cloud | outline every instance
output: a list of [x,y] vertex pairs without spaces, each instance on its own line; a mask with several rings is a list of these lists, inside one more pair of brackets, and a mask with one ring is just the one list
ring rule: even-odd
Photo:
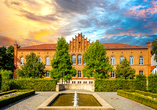
[[14,44],[15,40],[15,39],[11,37],[5,36],[0,35],[0,40],[1,38],[0,42],[0,46],[9,46]]

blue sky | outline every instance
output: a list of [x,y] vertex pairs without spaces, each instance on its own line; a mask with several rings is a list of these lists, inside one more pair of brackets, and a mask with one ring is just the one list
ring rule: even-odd
[[12,45],[16,40],[20,46],[25,46],[41,44],[57,43],[58,37],[65,37],[68,43],[77,34],[82,32],[83,35],[92,41],[98,40],[102,43],[121,43],[134,45],[145,46],[148,40],[151,42],[157,38],[157,1],[153,0],[41,0],[43,1],[35,0],[4,0],[0,2],[0,46],[7,46]]

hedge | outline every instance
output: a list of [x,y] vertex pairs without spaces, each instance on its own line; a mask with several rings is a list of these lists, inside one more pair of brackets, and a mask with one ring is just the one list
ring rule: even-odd
[[119,95],[130,99],[136,101],[140,103],[151,107],[157,109],[157,100],[155,100],[151,98],[142,96],[138,94],[133,94],[129,92],[127,92],[123,90],[118,90],[117,93]]
[[146,76],[144,75],[136,75],[136,81],[137,79],[136,86],[136,90],[145,91],[146,91]]
[[146,96],[150,96],[154,98],[157,98],[157,94],[148,92],[136,90],[135,92],[142,94]]
[[51,79],[43,79],[35,78],[37,79],[32,79],[28,78],[30,79],[18,79],[10,80],[10,88],[13,89],[28,89],[38,91],[55,91],[56,89],[56,81]]
[[157,74],[150,74],[148,77],[148,91],[153,93],[157,93]]
[[116,92],[118,90],[122,90],[120,89],[124,90],[128,90],[132,91],[139,90],[146,90],[146,80],[143,76],[141,79],[141,77],[138,79],[117,79],[113,80],[107,79],[95,80],[95,91],[98,92]]
[[0,93],[0,96],[11,93],[16,92],[16,90],[11,90],[9,91],[8,91]]
[[35,91],[33,90],[29,91],[28,91],[24,93],[23,93],[13,96],[5,98],[0,100],[0,107],[2,107],[14,102],[29,96],[35,94]]

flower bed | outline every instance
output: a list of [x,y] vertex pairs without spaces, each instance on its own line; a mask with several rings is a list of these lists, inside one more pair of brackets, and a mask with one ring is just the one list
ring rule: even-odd
[[33,90],[12,90],[15,92],[11,92],[9,91],[8,93],[6,92],[0,94],[4,94],[0,96],[0,107],[2,107],[14,102],[21,99],[29,96],[35,94],[35,91]]
[[130,99],[136,101],[140,103],[151,107],[157,109],[157,100],[156,95],[150,95],[149,93],[145,94],[144,95],[145,92],[143,91],[139,92],[141,91],[130,92],[132,91],[128,92],[130,91],[118,90],[117,93],[119,95]]

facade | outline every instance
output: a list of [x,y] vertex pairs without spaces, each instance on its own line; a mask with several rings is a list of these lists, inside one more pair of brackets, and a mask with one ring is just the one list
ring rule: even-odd
[[151,57],[151,66],[156,66],[157,64],[156,60],[154,60],[155,55],[154,53]]
[[[152,43],[148,42],[146,47],[131,45],[124,44],[118,43],[103,43],[105,50],[106,48],[107,54],[107,55],[109,58],[110,63],[113,65],[113,69],[115,70],[118,63],[119,65],[125,56],[130,62],[131,67],[135,69],[136,71],[135,75],[141,74],[146,75],[147,78],[150,73],[151,73],[151,44]],[[45,77],[48,78],[50,78],[49,72],[48,71],[53,68],[51,68],[50,61],[52,60],[54,53],[55,55],[56,50],[55,46],[58,44],[45,44],[29,46],[28,47],[16,48],[19,46],[16,44],[14,44],[14,64],[16,68],[20,68],[23,64],[25,61],[25,56],[30,53],[33,52],[38,56],[40,61],[45,63],[46,64],[46,68],[45,69],[47,72]],[[76,76],[73,76],[72,81],[69,83],[78,84],[83,83],[88,84],[92,84],[94,79],[95,78],[91,78],[89,79],[83,76],[82,70],[85,63],[83,60],[83,54],[90,44],[90,40],[86,40],[88,39],[84,37],[86,36],[82,36],[82,32],[80,35],[79,33],[77,37],[75,34],[75,38],[71,39],[73,40],[69,42],[69,53],[72,57],[71,60],[73,61],[73,65],[76,69],[78,73],[77,72]],[[110,78],[113,79],[115,78],[115,72],[113,71],[108,74],[112,77]],[[16,72],[14,69],[14,78],[16,78],[17,77]]]

